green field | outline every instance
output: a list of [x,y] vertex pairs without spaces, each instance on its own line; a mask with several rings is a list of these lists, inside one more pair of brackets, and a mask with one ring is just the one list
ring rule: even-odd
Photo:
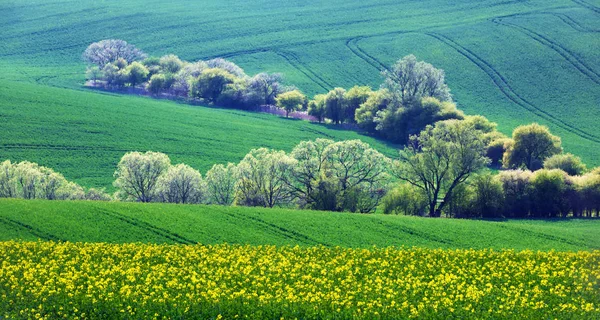
[[75,242],[99,242],[118,243],[141,242],[150,243],[211,244],[228,243],[233,244],[365,247],[404,246],[408,247],[498,249],[504,248],[542,250],[587,250],[600,248],[600,220],[534,220],[484,221],[424,218],[401,216],[367,215],[297,210],[186,205],[90,202],[48,201],[4,199],[0,201],[0,241],[17,239],[22,240],[55,240]]
[[264,114],[222,109],[192,106],[169,101],[159,101],[147,98],[60,89],[26,83],[14,83],[0,80],[0,159],[10,159],[14,161],[28,160],[48,166],[86,187],[106,187],[111,190],[114,171],[119,160],[127,151],[160,151],[169,155],[173,163],[185,162],[204,173],[214,164],[240,161],[251,148],[266,147],[290,151],[299,141],[319,138],[328,138],[336,140],[362,139],[389,156],[397,156],[397,151],[381,142],[352,131],[330,129],[326,126]]
[[[446,71],[448,83],[460,108],[471,114],[482,114],[499,123],[501,131],[508,133],[517,125],[536,121],[550,126],[553,132],[562,137],[566,151],[579,155],[590,165],[600,165],[600,134],[597,129],[600,100],[600,0],[468,1],[464,0],[392,1],[336,1],[322,2],[232,1],[172,2],[152,1],[3,1],[0,5],[0,71],[0,158],[16,160],[28,159],[53,168],[85,186],[110,187],[114,166],[122,154],[131,150],[152,150],[168,153],[176,162],[183,161],[203,171],[216,162],[237,161],[252,148],[262,146],[290,150],[298,141],[320,137],[343,139],[356,138],[357,134],[268,116],[227,110],[190,107],[170,102],[100,93],[82,87],[85,68],[80,55],[89,43],[106,38],[120,38],[136,45],[152,55],[175,53],[187,60],[224,56],[240,64],[250,74],[262,71],[283,72],[289,81],[311,95],[338,86],[366,84],[376,87],[380,82],[379,71],[410,52]],[[388,155],[396,155],[393,150],[367,137],[362,137]]]

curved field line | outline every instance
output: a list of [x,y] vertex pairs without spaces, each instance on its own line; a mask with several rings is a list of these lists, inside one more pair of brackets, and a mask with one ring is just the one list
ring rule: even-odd
[[382,63],[377,60],[372,58],[371,56],[367,54],[358,47],[357,41],[365,37],[356,37],[348,39],[345,43],[347,48],[352,52],[358,57],[376,69],[381,71],[387,68]]
[[306,76],[312,81],[319,86],[325,90],[328,91],[334,87],[310,69],[301,63],[296,55],[290,52],[276,51],[272,51],[277,54],[287,61],[291,65]]
[[497,24],[510,27],[526,35],[537,42],[551,49],[560,55],[571,64],[579,71],[596,83],[600,85],[600,74],[596,73],[592,68],[588,66],[573,53],[558,43],[530,29],[511,23],[503,21],[502,18],[495,18],[490,21]]
[[561,13],[552,13],[548,12],[547,14],[550,14],[560,19],[566,24],[570,26],[577,31],[585,33],[600,33],[600,29],[592,29],[582,25],[568,15]]
[[22,222],[5,217],[0,217],[0,222],[4,223],[5,225],[14,227],[24,229],[32,235],[44,240],[63,241],[64,240],[49,233],[43,231],[37,228],[31,226]]
[[269,232],[271,232],[277,235],[297,241],[306,243],[307,244],[328,246],[328,244],[315,240],[303,234],[296,231],[287,229],[272,223],[267,222],[259,218],[245,215],[241,215],[231,212],[223,211],[223,213],[233,218],[237,221],[244,220],[250,223],[254,223],[264,228]]
[[452,48],[472,62],[488,75],[494,83],[507,98],[516,104],[538,116],[569,132],[591,141],[600,143],[600,138],[575,127],[567,123],[553,115],[534,105],[514,91],[502,74],[501,74],[486,61],[481,58],[468,49],[460,45],[451,39],[438,33],[430,32],[424,34],[436,39],[446,44]]
[[530,230],[522,227],[511,225],[503,224],[498,226],[509,230],[513,230],[527,235],[545,239],[547,240],[560,242],[575,246],[581,246],[585,247],[589,245],[584,242],[576,241],[544,233],[543,232]]
[[115,218],[133,226],[143,229],[160,236],[181,244],[197,244],[197,242],[186,238],[163,228],[157,227],[146,222],[111,211],[101,208],[95,207],[99,212],[104,214],[110,217]]
[[579,5],[588,9],[596,13],[600,14],[600,8],[593,5],[582,0],[571,0],[574,2]]

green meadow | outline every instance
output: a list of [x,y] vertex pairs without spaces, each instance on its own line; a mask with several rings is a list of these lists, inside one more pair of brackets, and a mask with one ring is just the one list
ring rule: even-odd
[[436,219],[404,216],[368,215],[299,210],[193,205],[123,203],[84,201],[57,201],[2,199],[0,203],[0,241],[13,240],[46,240],[80,242],[128,243],[133,242],[187,244],[195,243],[210,244],[227,243],[231,244],[366,247],[399,246],[456,249],[480,249],[553,250],[565,251],[592,250],[600,248],[600,221],[576,219],[564,220],[526,220],[486,221],[451,219]]

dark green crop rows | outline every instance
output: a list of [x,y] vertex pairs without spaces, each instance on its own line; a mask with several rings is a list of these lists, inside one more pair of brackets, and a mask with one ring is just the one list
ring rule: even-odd
[[587,250],[600,248],[600,239],[596,236],[600,230],[600,220],[538,220],[488,221],[437,219],[400,216],[368,215],[297,210],[189,205],[118,203],[75,201],[54,201],[5,199],[0,201],[0,241],[13,239],[123,243],[133,242],[189,244],[193,243],[212,244],[220,243],[260,245],[264,244],[281,245],[364,247],[402,246],[406,247],[500,249],[504,248],[542,250]]

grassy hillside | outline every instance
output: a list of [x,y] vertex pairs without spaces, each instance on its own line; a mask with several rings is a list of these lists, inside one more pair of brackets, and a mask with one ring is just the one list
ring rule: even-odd
[[[596,129],[600,100],[600,36],[600,0],[513,1],[491,0],[360,1],[356,0],[310,1],[181,1],[83,1],[65,0],[51,1],[26,0],[1,2],[0,79],[35,83],[81,90],[84,68],[80,58],[82,52],[89,43],[106,38],[120,38],[135,44],[152,55],[175,53],[188,60],[220,56],[232,59],[251,73],[262,71],[283,72],[289,81],[311,94],[324,91],[336,86],[348,87],[354,84],[379,85],[379,71],[404,55],[411,53],[446,70],[448,82],[460,107],[470,114],[481,113],[500,124],[500,129],[507,133],[520,124],[536,121],[550,126],[553,132],[563,137],[566,150],[581,155],[588,164],[600,165],[600,134]],[[84,99],[98,106],[109,107],[114,100],[86,95]],[[9,116],[1,118],[26,129],[24,118]],[[127,98],[121,102],[128,105],[148,105],[146,101]],[[25,156],[31,152],[26,148],[12,148],[12,155]],[[3,89],[20,90],[19,84],[3,81]],[[21,142],[2,136],[1,144],[15,145]],[[44,136],[17,130],[16,135],[29,134],[34,141]],[[14,106],[23,107],[27,102],[18,99],[8,101]],[[65,90],[51,95],[67,96],[76,94]],[[27,119],[36,122],[48,121],[41,116]],[[76,104],[60,102],[65,108],[77,108]],[[50,89],[32,86],[27,92]],[[2,107],[10,97],[3,93]]]
[[232,244],[313,245],[356,247],[385,246],[414,246],[434,248],[504,248],[546,250],[583,250],[600,248],[600,220],[528,221],[509,221],[505,222],[423,218],[399,216],[367,215],[311,211],[252,208],[155,204],[48,201],[28,201],[3,198],[0,202],[0,241],[13,239],[30,240],[42,239],[71,241],[120,243],[127,242],[168,243],[194,243],[213,244],[226,242]]
[[319,138],[328,138],[336,140],[362,139],[389,156],[397,156],[397,150],[374,139],[349,131],[331,129],[327,126],[262,114],[223,109],[192,106],[169,101],[159,101],[148,98],[61,89],[27,83],[13,83],[0,80],[0,159],[23,160],[33,161],[52,168],[84,186],[110,187],[117,162],[127,151],[160,151],[168,154],[174,163],[184,162],[204,172],[214,164],[240,161],[251,148],[266,147],[290,151],[299,141]]

